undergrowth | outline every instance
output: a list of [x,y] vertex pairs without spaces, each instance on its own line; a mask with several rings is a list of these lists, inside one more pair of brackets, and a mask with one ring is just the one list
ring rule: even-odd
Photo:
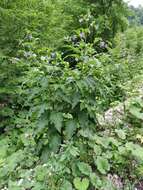
[[[1,88],[0,97],[1,118],[0,153],[0,189],[5,190],[96,190],[132,190],[136,188],[143,177],[143,132],[142,128],[143,122],[143,97],[133,98],[125,109],[125,113],[121,123],[114,126],[109,126],[100,125],[97,118],[97,114],[102,114],[111,107],[114,102],[124,102],[137,83],[141,80],[143,64],[142,51],[142,28],[136,31],[134,35],[132,29],[128,29],[125,33],[121,33],[117,34],[114,40],[114,48],[111,40],[105,40],[96,35],[95,27],[93,17],[89,12],[87,16],[81,19],[88,21],[87,26],[75,31],[73,35],[65,38],[64,45],[57,50],[46,48],[40,48],[38,39],[32,34],[28,32],[26,36],[19,45],[17,56],[12,58],[2,57],[1,63],[11,67],[13,63],[17,68],[16,73],[12,69],[10,79],[7,87]],[[17,81],[13,80],[15,75],[17,76]],[[5,73],[9,76],[5,66]],[[1,80],[1,84],[4,85],[4,80]],[[130,41],[131,37],[135,44]],[[15,89],[7,88],[13,86]],[[7,97],[5,101],[1,98]]]

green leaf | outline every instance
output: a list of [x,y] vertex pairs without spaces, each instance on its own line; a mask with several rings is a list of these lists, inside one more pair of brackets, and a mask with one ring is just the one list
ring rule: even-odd
[[93,186],[97,188],[100,188],[102,186],[102,182],[98,176],[94,173],[91,173],[90,176],[90,180]]
[[76,106],[80,101],[80,94],[78,93],[74,93],[72,97],[72,109],[76,107]]
[[131,151],[132,155],[138,159],[138,160],[143,161],[143,149],[140,145],[132,143],[133,142],[127,142],[129,143],[125,143],[127,144],[125,145],[127,150],[130,151]]
[[72,190],[72,188],[73,190],[72,185],[69,181],[65,180],[62,185],[60,189],[61,190]]
[[70,146],[70,154],[75,157],[79,155],[79,151],[77,147],[72,146],[71,148]]
[[35,182],[34,187],[33,186],[32,190],[43,190],[44,189],[44,185],[39,182]]
[[48,118],[44,117],[40,117],[40,119],[37,123],[37,126],[40,128],[46,128],[44,127],[48,126],[49,120],[48,122]]
[[102,150],[100,146],[95,144],[93,148],[96,155],[100,155],[102,152]]
[[82,162],[79,162],[77,165],[82,174],[84,174],[88,176],[89,176],[92,171],[92,169],[90,165],[86,163]]
[[121,129],[118,130],[117,128],[115,131],[117,133],[118,137],[124,140],[125,138],[126,140],[126,135],[124,131]]
[[59,148],[61,143],[61,139],[60,135],[56,134],[55,135],[51,134],[50,135],[51,138],[48,144],[50,145],[48,147],[48,145],[43,147],[41,155],[41,160],[46,163],[48,161],[51,154],[51,152],[57,153],[55,152],[57,152]]
[[132,115],[134,116],[138,119],[143,120],[143,113],[139,112],[141,111],[141,109],[134,106],[131,106],[129,110]]
[[57,129],[57,131],[61,133],[62,124],[63,120],[63,114],[60,112],[52,112],[50,116],[50,120],[52,124],[53,123],[54,124],[56,129]]
[[38,117],[39,117],[44,113],[47,108],[47,105],[45,103],[39,106],[40,109],[38,113]]
[[43,165],[38,165],[40,166],[37,166],[35,170],[36,178],[38,182],[43,182],[45,179],[47,175],[47,168],[42,166]]
[[51,139],[49,143],[50,150],[53,152],[56,152],[58,150],[61,143],[61,136],[57,134],[53,135],[52,133],[51,135]]
[[69,139],[73,136],[75,129],[76,131],[77,126],[77,122],[74,120],[70,120],[66,122],[65,127],[65,137],[66,135],[67,139]]
[[107,159],[103,158],[100,156],[98,156],[95,162],[98,170],[103,174],[104,174],[108,173],[106,172],[109,171],[110,167],[109,163]]
[[89,180],[86,178],[82,179],[82,180],[79,178],[75,178],[73,182],[76,189],[79,190],[87,190],[89,186]]

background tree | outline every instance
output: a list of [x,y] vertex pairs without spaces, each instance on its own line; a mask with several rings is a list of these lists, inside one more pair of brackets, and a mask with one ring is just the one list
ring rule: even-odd
[[128,14],[128,8],[126,3],[123,2],[125,1],[115,0],[98,0],[100,1],[92,0],[86,0],[90,3],[91,6],[91,10],[92,14],[95,18],[96,21],[97,19],[97,24],[99,32],[99,36],[106,40],[113,39],[118,31],[122,31],[126,29],[128,25],[128,22],[126,18]]
[[129,20],[132,26],[133,24],[136,25],[143,25],[143,7],[141,6],[137,7],[137,8],[133,6],[130,6],[129,8],[131,11],[131,15],[129,16]]
[[19,41],[23,39],[27,32],[30,31],[35,37],[40,39],[40,44],[42,48],[42,46],[51,47],[55,47],[60,46],[64,36],[72,30],[78,27],[78,19],[80,14],[85,12],[86,7],[84,0],[75,1],[77,0],[68,0],[70,1],[65,0],[59,1],[61,0],[48,0],[44,1],[38,0],[18,0],[10,1],[12,0],[5,1],[7,0],[2,0],[0,3],[0,43],[1,53],[14,54],[18,47]]

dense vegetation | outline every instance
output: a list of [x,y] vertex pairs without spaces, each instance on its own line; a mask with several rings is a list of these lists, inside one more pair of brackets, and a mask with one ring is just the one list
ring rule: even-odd
[[[61,0],[39,0],[1,0],[0,5],[0,70],[0,120],[0,190],[7,190],[123,190],[140,190],[143,185],[143,128],[143,86],[143,29],[134,19],[134,23],[127,24],[130,19],[130,11],[125,3],[120,0],[100,0],[96,1],[90,0],[71,1]],[[122,102],[123,108],[119,107],[116,119],[112,119],[112,109]],[[110,113],[107,119],[107,113]]]
[[132,13],[129,17],[129,19],[131,23],[132,24],[143,25],[143,7],[141,6],[138,7],[130,6],[131,13]]

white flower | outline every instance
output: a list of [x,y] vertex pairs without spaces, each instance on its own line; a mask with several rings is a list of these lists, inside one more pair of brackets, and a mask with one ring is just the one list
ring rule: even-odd
[[79,18],[79,22],[82,23],[83,21],[82,17],[80,20]]
[[31,178],[29,176],[28,181],[31,181]]
[[37,57],[37,56],[34,52],[33,57]]
[[31,40],[33,38],[31,34],[29,34],[28,38]]
[[29,134],[27,133],[25,133],[25,138],[28,138],[29,136]]
[[41,60],[44,61],[46,60],[46,57],[45,56],[41,56]]
[[17,185],[19,186],[23,183],[23,179],[21,179],[19,180]]
[[80,35],[81,38],[85,38],[85,33],[83,32],[81,32]]
[[105,48],[105,42],[103,41],[101,42],[100,43],[100,48]]
[[50,171],[48,175],[51,176],[52,174]]

